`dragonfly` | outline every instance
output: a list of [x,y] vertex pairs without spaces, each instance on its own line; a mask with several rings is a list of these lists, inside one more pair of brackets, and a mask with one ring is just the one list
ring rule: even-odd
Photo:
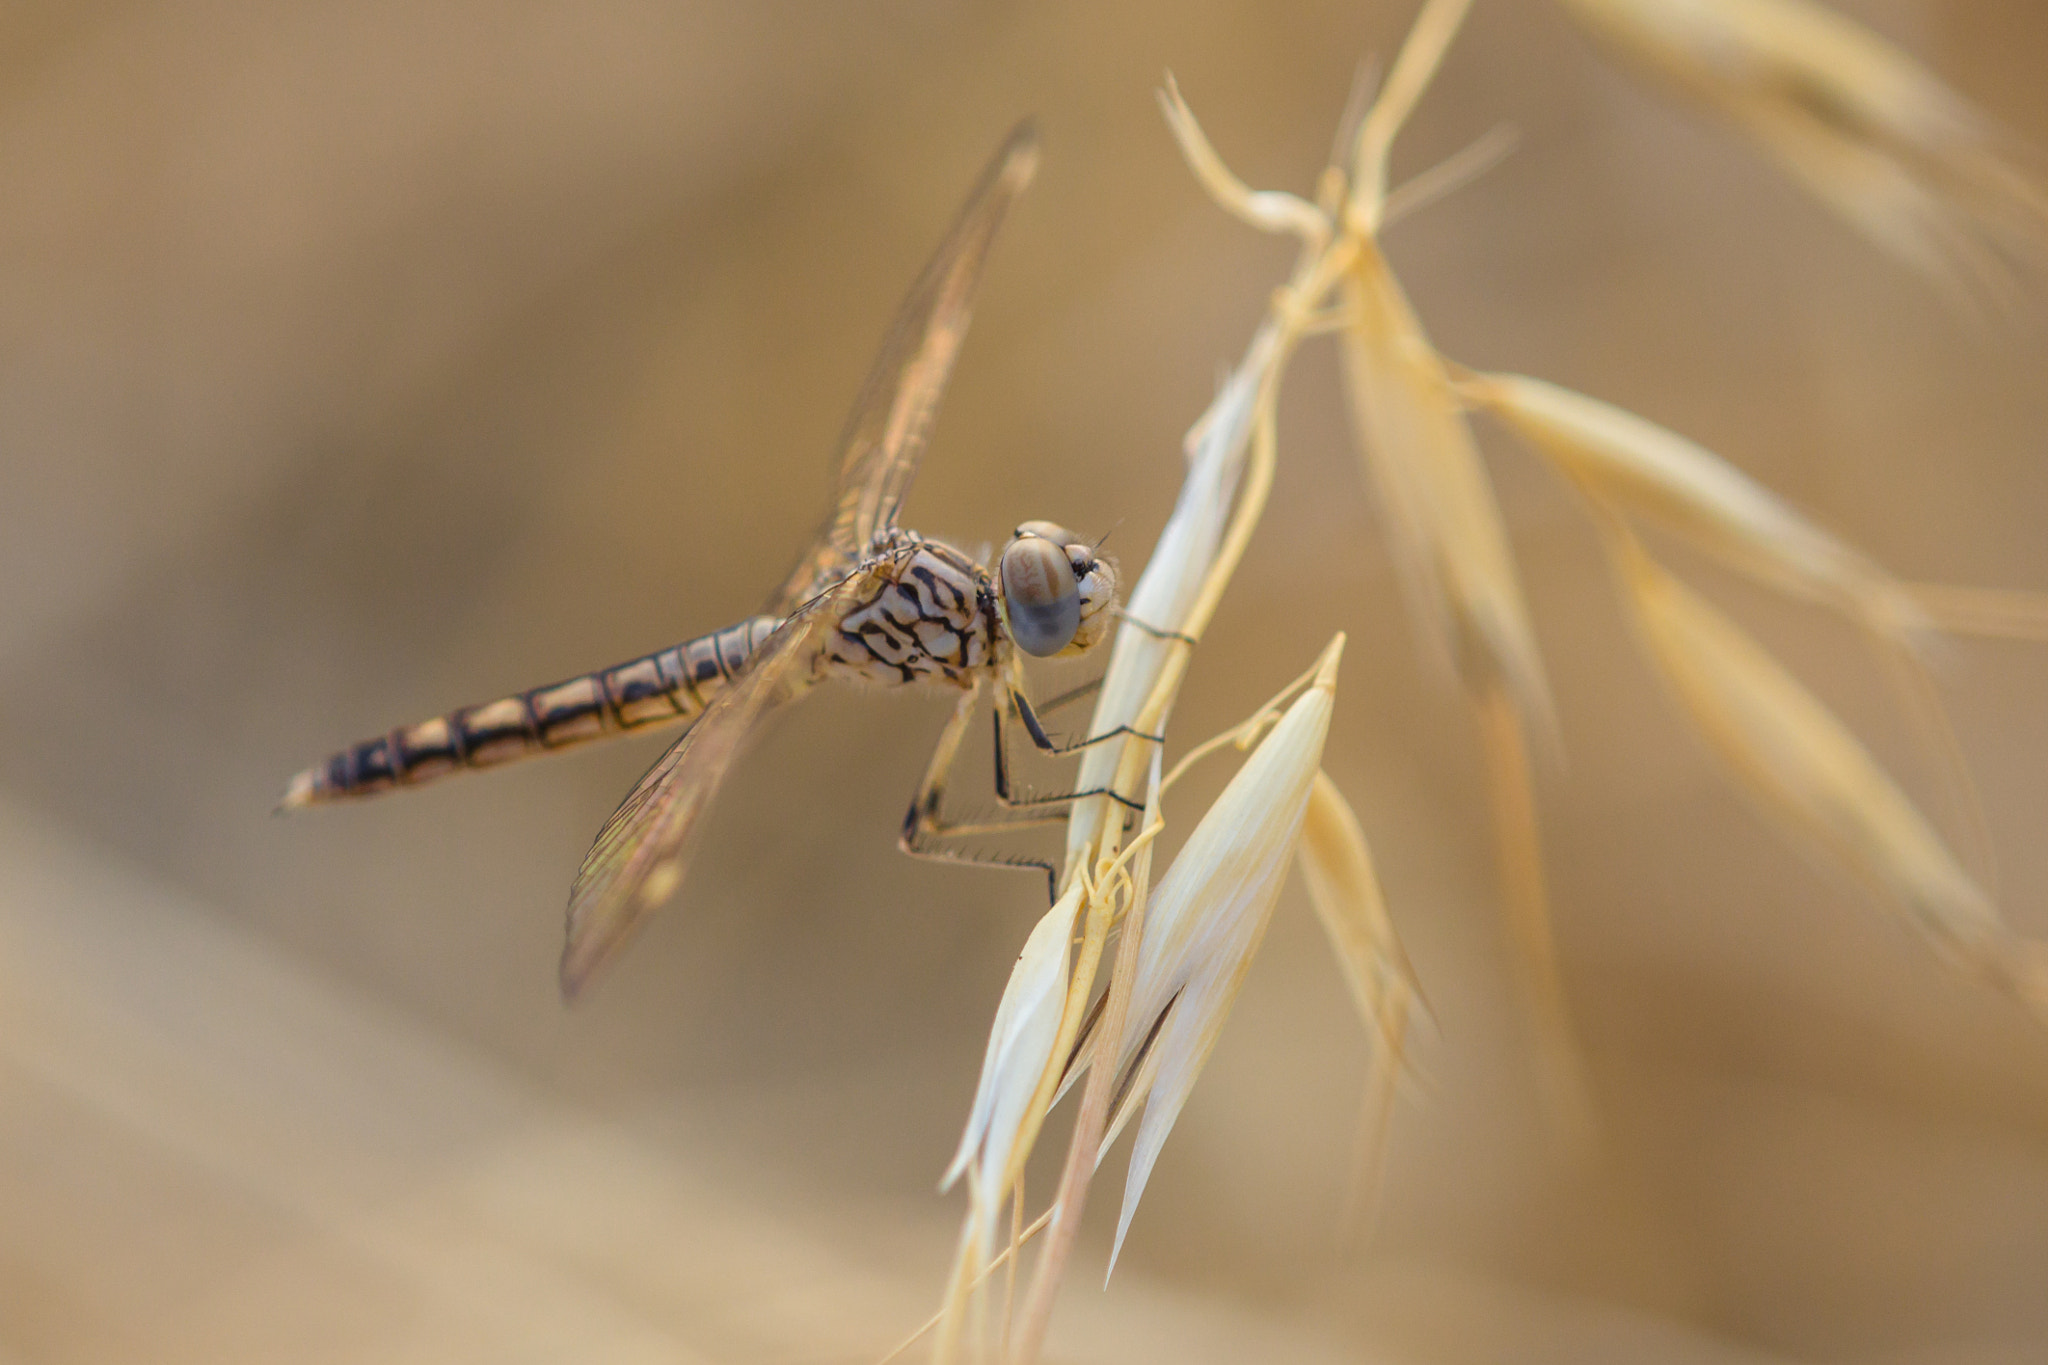
[[1096,546],[1052,522],[1021,523],[990,568],[953,546],[896,525],[962,343],[985,259],[1008,208],[1034,176],[1040,151],[1029,120],[1010,132],[900,307],[843,432],[835,497],[825,521],[763,614],[628,662],[448,713],[354,744],[290,779],[281,811],[383,794],[446,776],[664,724],[687,726],[601,829],[571,888],[559,981],[565,997],[575,999],[678,887],[707,811],[738,755],[770,714],[824,680],[951,688],[961,694],[901,828],[900,846],[922,857],[1013,863],[1052,872],[1049,863],[949,851],[945,838],[990,828],[949,821],[940,813],[947,775],[984,690],[996,696],[996,796],[1012,815],[1098,793],[1030,796],[1011,783],[1007,723],[1020,722],[1039,751],[1058,754],[1129,733],[1127,726],[1065,746],[1048,736],[1022,682],[1021,658],[1082,654],[1104,639],[1115,610],[1116,566]]

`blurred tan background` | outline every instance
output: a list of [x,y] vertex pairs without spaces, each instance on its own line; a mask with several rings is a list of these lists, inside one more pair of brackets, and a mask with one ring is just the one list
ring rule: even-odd
[[[1171,505],[1180,440],[1290,259],[1209,207],[1178,163],[1152,98],[1169,67],[1233,166],[1257,186],[1309,187],[1360,59],[1398,43],[1408,3],[262,5],[134,3],[0,7],[0,1361],[866,1361],[934,1306],[960,1207],[931,1193],[964,1116],[995,998],[1042,894],[1030,880],[904,860],[892,835],[946,707],[942,699],[822,694],[778,728],[727,790],[685,893],[584,1009],[563,1011],[553,985],[564,893],[589,838],[661,742],[644,739],[282,823],[267,814],[286,774],[360,734],[660,647],[754,611],[823,506],[830,444],[892,308],[987,153],[1020,113],[1041,117],[1048,159],[1002,241],[907,524],[974,545],[1033,515],[1103,531],[1134,570]],[[2048,1032],[1941,971],[1914,937],[1779,841],[1720,780],[1632,652],[1586,527],[1549,476],[1504,441],[1491,447],[1560,699],[1570,764],[1542,778],[1563,957],[1608,1128],[1602,1157],[1575,1161],[1549,1138],[1493,899],[1477,754],[1462,702],[1418,657],[1358,479],[1329,352],[1310,347],[1290,378],[1275,501],[1175,718],[1183,744],[1242,716],[1340,627],[1352,633],[1329,766],[1359,807],[1433,1012],[1396,1125],[1378,1232],[1346,1249],[1337,1221],[1366,1049],[1316,927],[1291,891],[1232,1027],[1164,1156],[1113,1286],[1097,1290],[1121,1169],[1106,1173],[1054,1341],[1061,1360],[2018,1362],[2048,1359]],[[1400,152],[1417,171],[1504,121],[1524,135],[1508,164],[1394,233],[1393,259],[1450,354],[1578,385],[1703,439],[1911,577],[2048,587],[2048,327],[1969,326],[1709,123],[1610,70],[1547,5],[1483,0]],[[1947,660],[1947,693],[1990,804],[2011,916],[2048,936],[2048,652],[1965,644]],[[1860,0],[1844,7],[1912,47],[2037,147],[2048,147],[2048,14],[2033,0]],[[1846,631],[1698,573],[1926,792],[1866,657]]]

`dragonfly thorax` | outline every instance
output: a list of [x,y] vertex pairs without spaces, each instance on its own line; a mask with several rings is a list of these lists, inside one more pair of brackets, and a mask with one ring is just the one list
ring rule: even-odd
[[849,674],[874,682],[897,684],[938,680],[964,687],[1000,661],[1001,627],[990,574],[970,557],[944,543],[897,530],[855,575],[863,579],[826,641],[820,659],[821,671]]
[[1045,523],[1026,523],[1003,551],[995,574],[953,546],[898,529],[879,538],[854,578],[861,579],[821,651],[818,670],[890,685],[934,680],[964,687],[1005,661],[1012,646],[1038,656],[1083,652],[1106,636],[1116,582],[1114,566],[1083,543]]

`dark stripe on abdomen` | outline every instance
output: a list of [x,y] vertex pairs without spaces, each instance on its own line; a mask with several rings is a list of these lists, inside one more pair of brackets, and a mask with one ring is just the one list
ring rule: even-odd
[[281,805],[288,808],[413,786],[459,770],[489,767],[533,754],[577,745],[610,734],[668,723],[694,721],[780,623],[765,615],[614,667],[451,712],[349,747],[294,778]]

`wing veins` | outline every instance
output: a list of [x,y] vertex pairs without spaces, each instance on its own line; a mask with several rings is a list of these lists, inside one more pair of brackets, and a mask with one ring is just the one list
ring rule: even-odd
[[1028,120],[1015,128],[990,162],[949,231],[902,302],[843,431],[837,492],[830,514],[769,608],[779,615],[811,593],[834,572],[856,563],[878,531],[892,527],[928,439],[936,411],[968,328],[974,294],[990,247],[1012,200],[1029,184],[1039,159],[1036,131]]
[[1039,161],[1036,131],[1028,120],[1015,128],[995,155],[901,305],[841,435],[839,479],[831,513],[769,607],[785,622],[751,658],[740,676],[645,774],[599,832],[572,886],[560,976],[564,996],[575,999],[679,885],[704,814],[735,760],[767,714],[791,697],[791,671],[817,657],[813,642],[827,623],[836,621],[857,575],[854,570],[879,531],[891,528],[912,480],[969,324],[973,298],[988,252],[1010,204],[1029,183]]
[[571,893],[560,978],[564,996],[574,1000],[627,943],[647,916],[665,902],[678,886],[701,821],[733,763],[768,713],[792,698],[791,671],[815,658],[814,640],[846,593],[844,582],[789,619],[748,661],[743,673],[645,774],[602,828],[584,860]]

